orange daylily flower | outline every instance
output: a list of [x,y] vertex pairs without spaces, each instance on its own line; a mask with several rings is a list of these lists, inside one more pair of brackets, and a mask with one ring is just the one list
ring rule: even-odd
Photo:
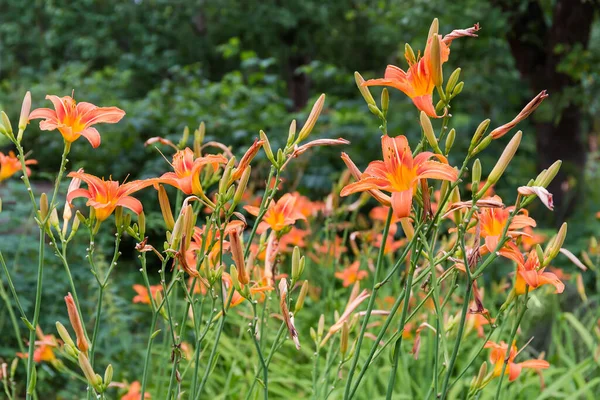
[[[294,195],[287,193],[282,196],[277,202],[272,201],[257,229],[257,233],[261,234],[269,228],[276,232],[278,232],[289,226],[293,225],[298,219],[306,220],[305,216],[297,210],[296,205],[297,199]],[[258,216],[260,209],[253,206],[247,205],[243,208],[252,215]]]
[[210,155],[194,158],[194,152],[189,148],[176,152],[173,157],[172,166],[175,172],[167,172],[158,178],[158,182],[170,185],[179,189],[187,195],[195,194],[200,196],[203,192],[200,180],[200,174],[204,166],[210,164],[215,172],[218,168],[219,164],[227,163],[227,158],[222,155]]
[[544,360],[535,359],[524,361],[520,363],[515,363],[514,360],[519,353],[514,341],[508,353],[508,345],[503,341],[498,344],[489,340],[484,347],[491,349],[490,356],[490,362],[494,365],[493,376],[498,378],[502,373],[503,365],[508,354],[508,359],[505,374],[509,376],[509,381],[513,381],[517,379],[523,368],[529,368],[537,370],[549,368],[550,364]]
[[126,113],[117,107],[98,107],[90,103],[84,102],[77,103],[72,97],[68,96],[60,97],[53,95],[47,95],[45,98],[53,103],[55,110],[47,108],[40,108],[31,112],[28,119],[45,119],[40,124],[40,129],[50,131],[58,129],[66,142],[71,143],[78,139],[81,136],[85,137],[95,149],[102,142],[99,132],[91,126],[100,123],[118,123]]
[[[21,163],[12,150],[6,155],[0,151],[0,182],[7,179],[13,175],[17,172],[21,170]],[[25,163],[27,165],[37,164],[36,160],[30,159],[32,160],[26,160]],[[26,170],[28,177],[31,173],[30,168],[26,167]]]
[[[372,209],[369,213],[369,217],[374,220],[384,223],[387,221],[387,216],[389,211],[389,207],[383,206],[377,206]],[[398,228],[397,224],[401,221],[396,215],[392,215],[392,218],[390,222],[389,234],[393,237],[396,233]]]
[[[389,86],[398,89],[407,95],[413,102],[418,109],[424,112],[431,117],[438,117],[433,104],[432,96],[435,85],[433,80],[432,49],[433,36],[428,41],[422,58],[415,60],[407,54],[404,54],[409,66],[407,72],[396,66],[388,64],[383,79],[374,79],[368,80],[361,85],[365,86]],[[448,60],[450,51],[449,47],[453,39],[462,36],[470,36],[477,37],[474,33],[479,29],[478,24],[472,28],[464,30],[456,30],[442,39],[441,36],[436,36],[439,41],[440,57],[440,63],[443,64]]]
[[[33,357],[35,363],[46,362],[53,363],[58,360],[54,353],[54,349],[58,347],[59,343],[54,335],[44,335],[42,331],[39,328],[36,332],[38,338],[35,342],[35,348],[34,352]],[[24,359],[28,358],[28,353],[16,353],[17,356]]]
[[545,268],[542,268],[535,249],[528,254],[527,260],[525,260],[521,252],[516,247],[512,246],[501,250],[500,254],[516,262],[517,264],[517,273],[514,290],[516,295],[520,295],[526,293],[526,286],[529,285],[531,291],[543,285],[549,284],[555,287],[557,293],[563,293],[565,286],[557,275],[551,272],[545,272]]
[[303,215],[307,218],[315,215],[324,208],[324,204],[321,202],[313,202],[307,197],[302,195],[297,192],[291,194],[296,197],[296,201],[295,208]]
[[[127,393],[121,397],[121,400],[140,400],[141,392],[141,385],[139,381],[135,381],[130,384],[128,389],[128,393]],[[145,393],[144,395],[144,399],[150,399],[151,397],[150,393]]]
[[[258,294],[261,301],[265,298],[265,294],[263,293],[274,290],[272,286],[264,284],[264,280],[254,283],[249,289],[251,294],[254,295]],[[246,300],[237,290],[233,289],[234,291],[230,305],[230,309],[240,304]],[[232,290],[233,282],[230,275],[223,271],[222,278],[227,291]],[[229,294],[226,295],[229,296]]]
[[305,238],[310,234],[310,230],[304,230],[296,227],[292,227],[290,231],[281,237],[280,242],[280,247],[281,251],[291,251],[295,245],[303,249],[306,245]]
[[[147,289],[144,285],[134,284],[132,287],[137,294],[132,300],[133,303],[137,303],[150,304],[151,300]],[[157,294],[162,291],[162,285],[150,285],[150,289],[152,296],[152,298],[156,298]]]
[[523,230],[523,234],[521,237],[521,244],[524,250],[527,251],[531,250],[537,244],[545,243],[544,242],[547,238],[547,236],[543,234],[539,234],[534,232],[530,226],[526,226]]
[[[485,239],[485,244],[481,249],[490,252],[496,251],[495,250],[511,213],[514,209],[514,206],[503,208],[483,208],[478,214],[479,221],[481,229],[481,237]],[[527,227],[536,227],[536,221],[528,216],[527,210],[522,209],[519,214],[514,216],[508,228],[507,234],[511,237],[524,234],[520,229]],[[499,196],[495,196],[488,200],[503,202]]]
[[[376,189],[391,192],[391,204],[396,218],[404,218],[410,215],[412,200],[419,179],[437,179],[453,181],[458,180],[458,171],[449,165],[444,156],[428,152],[422,152],[413,158],[407,139],[403,135],[393,138],[386,135],[382,137],[383,161],[372,161],[362,174],[360,180],[344,187],[341,192],[341,196],[346,196],[353,193]],[[435,156],[440,162],[428,160]]]
[[358,281],[362,280],[368,276],[368,272],[364,270],[360,270],[360,261],[356,261],[342,271],[335,272],[335,277],[342,280],[343,287],[348,287]]
[[139,215],[143,211],[143,207],[140,201],[130,196],[133,193],[156,183],[156,179],[138,180],[121,184],[117,181],[101,179],[95,176],[82,172],[77,171],[68,174],[69,177],[79,179],[88,185],[88,189],[76,189],[67,194],[67,201],[70,205],[73,199],[83,197],[88,199],[86,205],[94,208],[96,217],[99,221],[103,221],[109,217],[118,205],[129,209]]

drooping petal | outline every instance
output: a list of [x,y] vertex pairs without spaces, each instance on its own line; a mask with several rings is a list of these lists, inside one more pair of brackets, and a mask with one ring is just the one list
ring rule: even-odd
[[458,178],[458,171],[454,168],[446,164],[434,161],[424,161],[417,169],[418,179],[436,179],[452,181],[456,181]]
[[117,206],[121,206],[129,209],[138,215],[143,211],[143,207],[141,202],[138,200],[130,196],[125,196],[118,200],[116,204]]
[[419,166],[419,165],[433,157],[435,157],[441,162],[445,164],[448,164],[447,158],[445,156],[431,152],[422,152],[415,156],[413,161],[413,165],[415,166]]
[[412,100],[415,106],[420,110],[426,113],[429,117],[434,118],[440,118],[436,113],[435,108],[433,104],[432,94],[424,94],[426,95],[417,96],[413,97]]
[[536,221],[532,218],[528,216],[524,215],[515,215],[510,225],[510,230],[515,230],[522,229],[527,226],[534,227],[536,226]]
[[56,111],[52,110],[48,108],[39,108],[37,109],[32,111],[29,116],[29,119],[46,119],[51,121],[52,122],[57,123],[57,116]]
[[90,143],[91,144],[93,148],[97,148],[100,144],[101,142],[101,138],[99,133],[95,128],[91,127],[88,128],[80,132],[80,135],[84,136]]
[[557,275],[551,272],[542,272],[542,273],[538,275],[538,280],[540,285],[547,284],[553,285],[556,289],[557,294],[558,293],[562,293],[564,290],[565,286],[563,282],[559,279]]
[[375,178],[371,178],[367,177],[362,179],[359,181],[349,184],[343,188],[340,194],[343,197],[347,196],[354,193],[361,192],[373,189],[383,189],[389,187],[389,181],[381,179]]
[[260,211],[261,210],[257,207],[249,205],[247,205],[243,207],[248,213],[254,216],[258,216]]
[[124,116],[125,112],[117,107],[97,107],[91,110],[86,114],[81,116],[81,123],[85,124],[88,127],[94,124],[101,123],[116,123],[120,121]]
[[509,363],[508,368],[509,381],[513,381],[517,379],[521,373],[522,365],[520,364],[513,363]]
[[81,189],[76,189],[68,193],[67,198],[67,203],[71,204],[73,199],[77,198],[82,197],[89,199],[92,197],[90,193],[87,189],[83,189],[79,188]]
[[533,359],[531,360],[527,360],[520,363],[519,363],[522,368],[539,369],[546,369],[550,367],[549,361],[537,359]]
[[410,214],[412,204],[413,190],[412,188],[404,191],[398,192],[393,192],[391,198],[391,204],[394,211],[394,215],[398,218],[404,218],[409,216]]

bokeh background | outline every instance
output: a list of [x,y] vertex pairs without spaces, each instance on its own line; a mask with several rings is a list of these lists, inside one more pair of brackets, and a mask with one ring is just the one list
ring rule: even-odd
[[[354,84],[354,70],[368,78],[380,77],[388,63],[404,66],[404,43],[410,43],[415,50],[423,48],[432,18],[440,17],[440,34],[481,23],[479,38],[455,40],[445,76],[460,65],[465,86],[461,95],[453,103],[453,125],[457,131],[457,154],[466,149],[478,123],[491,117],[493,128],[511,120],[530,99],[544,88],[551,95],[530,119],[518,127],[524,131],[524,142],[496,190],[509,203],[514,200],[515,189],[557,158],[564,161],[561,174],[551,188],[557,209],[551,214],[537,204],[531,212],[543,228],[552,229],[564,221],[569,221],[568,246],[575,254],[588,247],[589,238],[599,233],[600,188],[597,140],[600,127],[600,27],[597,1],[571,0],[338,0],[334,1],[218,0],[0,0],[0,107],[16,120],[24,93],[31,89],[34,108],[47,106],[45,94],[68,95],[103,106],[116,105],[128,113],[120,124],[102,128],[102,145],[92,152],[87,141],[77,141],[71,154],[71,168],[83,167],[88,173],[119,179],[155,176],[169,167],[153,148],[144,148],[143,141],[157,135],[178,141],[186,126],[193,131],[203,120],[207,125],[207,140],[217,140],[232,146],[237,155],[264,129],[274,143],[286,141],[290,119],[304,120],[318,94],[327,93],[326,107],[313,134],[317,137],[343,137],[353,142],[346,150],[361,168],[380,156],[379,129]],[[0,187],[5,211],[0,217],[0,242],[6,257],[12,260],[20,290],[34,287],[33,267],[27,262],[35,256],[36,242],[24,220],[30,211],[17,180]],[[338,149],[323,149],[304,156],[288,174],[288,182],[314,200],[328,193],[343,168]],[[24,146],[39,163],[31,177],[39,188],[50,182],[60,162],[62,143],[55,132],[41,132],[33,122],[27,131]],[[391,90],[390,134],[404,134],[414,139],[420,135],[417,111],[402,93]],[[63,311],[61,298],[67,290],[66,282],[46,278],[48,299],[44,322],[49,328]],[[124,315],[117,312],[131,296],[110,296],[108,314],[115,333],[138,317],[135,313]],[[499,145],[481,155],[485,175],[490,170],[503,147]],[[8,355],[13,344],[1,334],[0,355]],[[92,283],[89,270],[78,268],[76,279]],[[120,285],[128,291],[134,278],[124,273]],[[0,316],[0,333],[11,329],[8,321]],[[79,297],[93,299],[93,285]],[[137,271],[133,260],[119,269]],[[10,144],[1,142],[0,151],[10,151]],[[122,336],[122,349],[133,339]],[[149,218],[150,229],[160,218]],[[119,357],[115,348],[106,357]],[[49,254],[48,265],[58,265]]]

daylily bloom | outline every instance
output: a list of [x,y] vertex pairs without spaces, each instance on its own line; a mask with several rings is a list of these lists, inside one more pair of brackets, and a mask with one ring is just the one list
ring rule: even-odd
[[[54,353],[54,349],[58,347],[59,343],[54,335],[44,335],[38,325],[38,329],[36,331],[36,335],[39,339],[35,341],[35,348],[33,358],[35,363],[39,363],[43,361],[53,363],[57,360],[56,355]],[[16,355],[21,358],[26,359],[29,355],[26,353],[17,353]]]
[[310,230],[303,230],[296,227],[292,227],[290,231],[282,236],[280,240],[280,247],[281,251],[291,251],[295,245],[303,249],[306,245],[305,238],[310,234]]
[[348,287],[358,281],[362,280],[368,276],[368,272],[364,270],[360,270],[360,261],[356,261],[342,271],[335,272],[335,277],[342,280],[343,287]]
[[200,180],[200,174],[204,166],[210,164],[215,172],[218,168],[219,164],[227,163],[227,158],[222,155],[210,155],[194,158],[194,152],[189,148],[176,152],[173,157],[172,166],[175,172],[168,172],[162,175],[158,180],[159,182],[173,186],[179,189],[187,195],[195,194],[196,195],[202,195],[203,191]]
[[[222,278],[223,282],[227,290],[234,290],[231,301],[229,307],[232,308],[240,304],[246,300],[238,291],[232,288],[233,282],[231,276],[227,273],[223,271]],[[273,287],[265,284],[262,280],[261,282],[256,282],[248,289],[252,295],[258,294],[261,301],[265,296],[264,292],[273,291]],[[227,293],[227,298],[229,295]]]
[[[389,207],[383,206],[377,206],[372,209],[369,213],[370,218],[379,222],[386,223],[387,217],[389,211]],[[394,236],[396,233],[398,228],[397,224],[401,221],[398,217],[392,214],[392,220],[391,218],[389,232],[390,236]]]
[[152,179],[144,180],[137,180],[122,184],[116,181],[101,179],[95,176],[82,172],[69,172],[68,177],[79,179],[88,185],[88,189],[77,189],[70,192],[67,196],[67,201],[70,205],[74,199],[81,197],[88,198],[87,205],[94,208],[96,217],[99,221],[103,221],[111,215],[117,206],[121,206],[129,209],[139,215],[143,211],[143,207],[140,201],[130,196],[131,194],[144,188],[153,185],[157,181]]
[[[346,196],[353,193],[376,189],[391,192],[391,204],[396,218],[404,218],[410,215],[412,200],[419,179],[437,179],[453,181],[458,180],[458,172],[453,167],[449,166],[444,156],[428,152],[422,152],[413,158],[406,136],[400,136],[393,138],[386,135],[382,137],[383,161],[375,161],[371,162],[359,180],[344,187],[341,192],[341,196]],[[428,160],[433,157],[439,158],[440,162]]]
[[[293,195],[288,193],[282,196],[277,202],[272,201],[263,217],[263,221],[260,222],[257,229],[257,233],[261,234],[270,228],[274,231],[278,232],[289,226],[293,225],[298,219],[306,220],[305,216],[297,210],[296,205],[297,198]],[[247,205],[243,208],[252,215],[257,216],[259,215],[260,209],[257,207]]]
[[494,364],[493,377],[499,377],[502,373],[503,366],[508,353],[508,359],[505,374],[509,376],[509,381],[513,381],[517,379],[523,368],[527,368],[536,369],[536,370],[549,368],[550,364],[544,360],[535,359],[524,361],[520,363],[515,363],[514,360],[518,354],[518,350],[514,342],[512,343],[509,353],[507,344],[503,341],[499,344],[489,341],[485,344],[485,348],[491,349],[490,356],[490,362]]
[[518,249],[512,247],[509,249],[502,249],[499,254],[511,259],[517,263],[517,273],[514,290],[516,295],[520,295],[526,293],[526,286],[529,285],[530,291],[535,289],[540,286],[548,284],[553,285],[556,289],[556,293],[563,293],[565,286],[555,274],[551,272],[544,272],[545,268],[542,268],[535,249],[528,254],[527,260],[525,260],[522,254]]
[[523,234],[521,237],[521,244],[524,250],[527,251],[531,250],[537,244],[545,243],[543,242],[547,239],[547,235],[536,233],[530,226],[526,226],[523,230]]
[[[141,385],[139,381],[135,381],[130,384],[128,389],[128,393],[127,393],[121,397],[121,400],[140,400],[141,390]],[[145,393],[144,395],[144,399],[150,399],[151,397],[150,393]]]
[[[0,182],[7,179],[13,175],[17,172],[21,170],[21,163],[12,150],[6,155],[0,151]],[[36,160],[30,159],[32,160],[26,160],[25,163],[27,165],[37,164]],[[28,177],[31,173],[31,170],[26,166],[26,170]]]
[[[514,209],[514,206],[503,208],[484,208],[478,212],[478,217],[481,229],[480,235],[485,239],[485,245],[481,247],[489,252],[495,251],[511,213]],[[528,227],[536,227],[536,221],[528,216],[527,210],[522,209],[519,214],[514,216],[508,228],[507,233],[511,238],[520,235],[524,235],[518,230]],[[500,196],[493,196],[490,200],[502,202]]]
[[[409,66],[407,72],[396,66],[388,64],[383,79],[373,79],[365,81],[362,86],[389,86],[398,89],[407,95],[413,102],[418,109],[425,112],[429,117],[437,117],[432,97],[434,87],[432,57],[432,45],[433,37],[430,37],[426,46],[423,57],[417,60],[408,54],[404,54]],[[435,37],[439,40],[440,58],[441,65],[448,60],[450,51],[449,47],[452,40],[461,36],[476,36],[474,33],[480,28],[476,26],[465,30],[456,30],[442,39],[440,35]]]
[[[150,304],[151,300],[147,289],[144,285],[134,284],[132,287],[137,294],[132,300],[133,303],[137,303]],[[162,291],[162,285],[151,285],[150,290],[153,298],[156,298],[157,293]]]
[[316,215],[319,211],[323,209],[324,205],[322,202],[313,202],[307,197],[302,195],[297,192],[291,194],[296,197],[296,201],[295,208],[303,215],[307,218]]
[[72,97],[68,96],[60,97],[53,95],[48,95],[45,97],[53,103],[55,110],[47,108],[40,108],[31,112],[28,119],[45,119],[40,124],[40,129],[50,131],[58,129],[67,143],[71,143],[78,139],[80,136],[84,136],[94,148],[98,147],[101,141],[100,134],[92,125],[100,123],[118,123],[126,113],[117,107],[98,107],[90,103],[84,102],[77,103]]

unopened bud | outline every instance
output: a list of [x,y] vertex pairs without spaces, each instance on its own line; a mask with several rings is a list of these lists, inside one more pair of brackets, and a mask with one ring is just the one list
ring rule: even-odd
[[433,127],[429,118],[425,112],[421,111],[420,116],[420,121],[423,131],[425,137],[432,148],[436,153],[441,154],[441,151],[438,144],[437,139],[433,130]]
[[264,131],[261,130],[259,133],[260,139],[264,142],[263,144],[263,148],[265,152],[268,159],[275,165],[276,163],[274,155],[267,136]]
[[490,124],[490,119],[485,119],[487,120],[482,121],[477,128],[474,135],[473,136],[470,145],[470,149],[472,149],[479,144],[480,140],[483,136],[488,128]]
[[494,167],[489,175],[485,186],[487,186],[486,189],[491,185],[496,184],[506,169],[508,165],[514,156],[520,144],[522,136],[522,132],[518,131],[508,144]]
[[487,363],[488,362],[484,361],[481,366],[477,376],[474,383],[474,387],[477,388],[481,388],[485,378],[487,374]]
[[536,244],[535,247],[536,255],[541,264],[542,262],[543,264],[544,257],[544,253],[540,245],[541,244]]
[[297,141],[300,142],[307,138],[311,132],[322,110],[325,99],[325,94],[321,94],[321,95],[315,103],[304,125],[300,131],[298,135]]
[[102,383],[102,381],[95,373],[86,355],[81,351],[78,356],[78,359],[80,367],[89,384],[97,390]]
[[195,225],[195,215],[193,210],[193,206],[189,204],[183,208],[182,213],[183,220],[182,233],[182,240],[185,239],[184,248],[187,250],[191,242],[193,236]]
[[361,75],[360,73],[355,71],[354,75],[356,84],[362,96],[368,105],[371,105],[376,106],[376,103],[368,88],[368,87],[362,85],[365,81]]
[[240,232],[237,228],[230,233],[230,247],[232,255],[233,260],[237,268],[238,272],[238,278],[241,285],[243,286],[249,283],[249,277],[248,273],[246,269],[246,264],[244,258],[244,251],[240,236]]
[[49,206],[48,201],[48,199],[46,193],[42,193],[40,197],[40,216],[42,220],[42,221],[46,219],[48,215]]
[[163,185],[158,185],[158,195],[159,203],[162,214],[167,230],[172,231],[174,227],[175,223],[171,208],[170,202],[167,194],[165,189]]
[[205,123],[201,122],[198,129],[194,132],[194,141],[193,146],[194,154],[196,158],[201,156],[201,150],[202,144],[204,140],[206,130]]
[[67,293],[69,294],[65,297],[69,318],[71,325],[75,332],[77,341],[77,346],[81,352],[87,354],[89,344],[86,338],[84,325],[81,319],[71,293]]
[[68,345],[72,346],[74,348],[76,347],[74,342],[70,336],[70,335],[64,325],[57,321],[56,323],[56,327],[59,335],[65,344]]
[[543,261],[541,260],[543,266],[546,266],[558,255],[566,237],[567,231],[567,224],[565,221],[561,226],[558,232],[550,241],[545,249],[544,254]]
[[181,149],[185,148],[187,144],[187,142],[189,138],[190,132],[189,127],[186,126],[183,131],[182,137],[177,147]]
[[229,187],[231,174],[235,165],[235,157],[232,157],[228,162],[224,169],[223,174],[219,182],[219,193],[223,195],[226,193]]
[[[294,118],[290,124],[289,130],[288,133],[288,140],[287,138],[286,146],[291,146],[293,143],[295,138],[296,130],[296,121]],[[358,85],[358,81],[357,84],[359,87],[359,89],[362,88]],[[355,72],[355,78],[357,73],[358,72]]]
[[464,82],[462,81],[457,84],[452,92],[451,98],[453,98],[460,94],[462,91],[464,87]]
[[383,119],[384,117],[384,116],[382,112],[376,105],[368,104],[368,107],[371,113],[378,117]]
[[475,186],[478,185],[481,179],[482,170],[481,163],[479,159],[476,159],[473,164],[472,169],[472,182],[473,192],[476,192]]
[[389,108],[389,92],[386,87],[382,90],[381,97],[381,106],[383,114],[386,115]]
[[325,323],[325,319],[324,314],[321,314],[321,315],[318,322],[317,333],[317,337],[319,341],[320,341],[323,335]]
[[113,375],[113,369],[112,364],[109,364],[106,369],[104,375],[104,379],[103,381],[104,385],[108,386],[112,381]]
[[18,127],[20,134],[18,140],[20,140],[22,136],[22,132],[26,127],[29,121],[29,117],[31,106],[32,101],[31,99],[31,95],[29,91],[27,91],[24,98],[22,105]]
[[7,115],[3,110],[0,114],[1,126],[3,126],[3,133],[5,133],[9,138],[13,138],[14,139],[12,127],[11,123]]
[[560,169],[562,164],[562,160],[557,160],[549,167],[543,177],[540,181],[538,186],[546,187],[551,183],[558,173]]
[[52,227],[53,226],[55,229],[59,230],[59,221],[58,214],[56,208],[53,208],[50,214],[48,221]]
[[233,286],[237,291],[241,292],[242,289],[240,284],[238,271],[236,267],[232,265],[230,268],[230,276]]
[[412,65],[416,63],[416,57],[414,52],[411,46],[407,43],[405,45],[405,57],[409,65]]
[[342,327],[341,331],[340,346],[340,352],[342,356],[343,360],[348,350],[349,329],[347,321],[344,321]]
[[295,306],[294,313],[298,313],[303,307],[306,296],[308,292],[309,284],[308,285],[308,280],[305,280],[302,285]]
[[293,281],[297,281],[300,277],[302,273],[300,262],[301,258],[300,254],[300,250],[298,246],[295,246],[292,253],[292,279]]
[[433,82],[436,87],[440,87],[443,83],[443,71],[442,66],[441,53],[440,38],[436,32],[432,36],[431,48],[430,50],[431,54],[430,59],[431,59],[432,77]]
[[237,206],[241,200],[247,187],[251,173],[251,168],[249,165],[244,171],[239,181],[233,197],[233,207]]
[[461,68],[456,68],[450,76],[447,82],[445,91],[447,98],[451,95],[457,84],[460,76],[461,70]]
[[449,132],[446,139],[445,146],[445,154],[449,154],[450,151],[455,141],[456,136],[456,132],[454,128],[452,128]]
[[142,239],[143,238],[145,237],[146,221],[145,214],[142,210],[138,216],[138,221],[139,235]]
[[439,28],[439,23],[438,18],[434,18],[430,27],[428,35],[428,42],[434,35],[438,34]]

